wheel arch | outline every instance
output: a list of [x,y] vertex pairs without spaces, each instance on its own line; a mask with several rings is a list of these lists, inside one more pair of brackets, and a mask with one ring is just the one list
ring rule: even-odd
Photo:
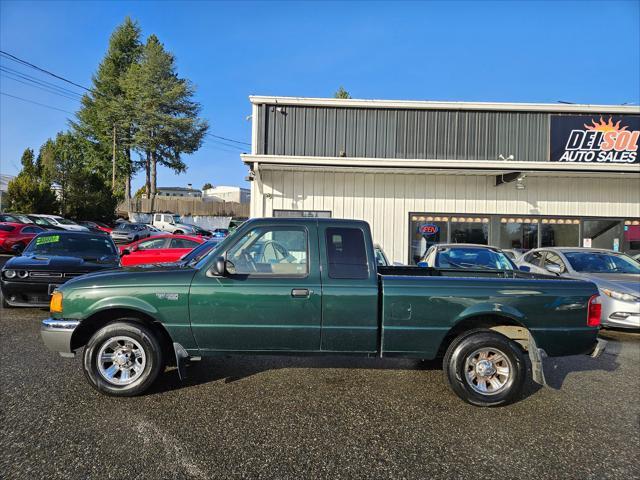
[[448,348],[454,340],[466,334],[479,329],[485,329],[494,331],[516,342],[524,351],[528,351],[531,332],[520,320],[512,317],[501,312],[501,313],[480,314],[468,316],[460,320],[447,332],[440,345],[438,352],[438,357],[443,357]]
[[171,358],[173,351],[173,343],[171,337],[165,327],[153,317],[145,312],[131,308],[125,308],[120,307],[101,310],[93,314],[82,321],[74,331],[71,340],[71,350],[73,351],[86,345],[90,338],[100,329],[108,324],[118,320],[141,324],[146,326],[152,330],[157,336],[158,340],[165,350],[166,358]]

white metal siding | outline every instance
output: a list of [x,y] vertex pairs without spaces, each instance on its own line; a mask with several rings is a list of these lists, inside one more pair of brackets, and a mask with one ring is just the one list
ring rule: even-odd
[[252,186],[251,217],[272,216],[274,209],[297,210],[330,210],[333,218],[349,218],[366,220],[371,226],[375,242],[380,243],[392,261],[406,262],[408,257],[408,216],[410,212],[441,213],[458,213],[621,217],[640,218],[640,177],[629,175],[616,178],[542,176],[526,175],[526,190],[516,190],[513,183],[494,187],[495,175],[407,173],[369,173],[357,171],[309,169],[292,169],[269,167],[269,169],[256,168],[256,176]]

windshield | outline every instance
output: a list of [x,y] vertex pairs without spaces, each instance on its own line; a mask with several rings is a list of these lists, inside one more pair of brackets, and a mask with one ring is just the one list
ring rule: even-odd
[[65,256],[78,257],[87,260],[97,260],[105,257],[116,256],[117,252],[111,240],[103,235],[85,235],[77,236],[65,234],[43,234],[35,238],[24,251],[24,255]]
[[38,225],[43,225],[48,226],[53,225],[53,223],[48,221],[47,219],[40,217],[32,217],[33,222],[37,224]]
[[180,215],[172,215],[172,221],[175,223],[180,223]]
[[66,225],[77,225],[76,223],[68,219],[62,218],[57,218],[54,220],[61,224]]
[[127,223],[120,223],[115,229],[115,230],[120,231],[134,231],[139,229],[139,227],[137,224]]
[[640,274],[640,265],[635,261],[626,255],[616,254],[605,252],[565,252],[564,254],[573,269],[578,272],[585,273],[613,273]]
[[438,251],[435,266],[441,268],[489,269],[508,270],[515,270],[515,267],[508,257],[502,253],[486,248],[475,248],[453,247],[451,248],[444,248]]

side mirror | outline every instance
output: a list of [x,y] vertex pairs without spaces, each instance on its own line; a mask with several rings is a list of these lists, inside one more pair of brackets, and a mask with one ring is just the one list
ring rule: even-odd
[[222,256],[218,256],[215,260],[210,272],[217,276],[224,276],[226,273],[226,262],[224,257]]
[[126,248],[121,251],[121,256],[129,255],[131,252],[129,248]]
[[553,264],[552,264],[545,267],[547,271],[548,271],[557,275],[559,275],[561,274],[563,270],[561,266]]
[[530,266],[522,265],[518,267],[519,270],[525,272],[530,272],[531,270]]

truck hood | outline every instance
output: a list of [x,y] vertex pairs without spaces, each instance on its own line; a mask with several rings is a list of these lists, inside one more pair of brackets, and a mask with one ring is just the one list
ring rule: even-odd
[[627,274],[613,273],[609,274],[605,273],[584,273],[582,274],[574,275],[575,278],[591,281],[596,284],[599,288],[606,288],[636,295],[640,295],[640,274]]
[[86,260],[78,257],[64,256],[38,255],[21,255],[23,256],[13,257],[6,262],[3,268],[17,270],[35,270],[65,272],[89,272],[111,268],[118,267],[120,261],[116,256],[97,259]]
[[196,271],[195,269],[188,267],[181,268],[175,265],[141,265],[137,266],[105,270],[94,272],[71,280],[64,284],[65,288],[79,288],[92,286],[129,285],[138,287],[143,286],[149,286],[170,283],[188,283]]

